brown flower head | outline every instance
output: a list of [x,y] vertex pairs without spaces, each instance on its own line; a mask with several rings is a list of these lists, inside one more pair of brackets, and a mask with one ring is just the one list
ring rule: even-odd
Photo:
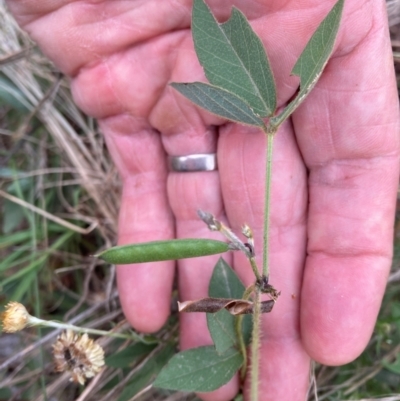
[[97,344],[85,334],[82,335],[76,334],[71,330],[67,330],[58,336],[57,340],[53,346],[53,352],[55,363],[55,371],[62,372],[67,370],[71,372],[71,381],[78,382],[82,385],[85,383],[86,379],[95,376],[101,369],[104,364],[104,352],[101,346]]
[[25,307],[21,304],[17,302],[12,301],[7,304],[4,312],[0,314],[0,319],[3,327],[3,331],[8,333],[12,333],[21,330],[27,326],[30,316]]

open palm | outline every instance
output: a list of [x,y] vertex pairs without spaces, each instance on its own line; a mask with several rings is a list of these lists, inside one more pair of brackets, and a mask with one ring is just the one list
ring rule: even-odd
[[[274,147],[270,248],[271,282],[282,294],[273,311],[264,317],[263,326],[260,391],[263,400],[303,400],[307,389],[310,358],[326,364],[343,364],[358,356],[369,340],[382,298],[391,261],[392,229],[399,170],[398,106],[387,26],[384,1],[347,0],[334,54],[312,94],[277,134]],[[88,114],[98,118],[110,151],[123,179],[123,189],[119,226],[119,243],[127,243],[186,237],[215,237],[197,217],[196,209],[208,210],[238,232],[243,223],[249,224],[255,233],[257,254],[261,258],[266,137],[258,130],[228,123],[197,108],[168,86],[170,81],[185,82],[205,79],[194,52],[190,28],[191,0],[102,0],[92,1],[8,0],[9,7],[21,25],[63,72],[71,76],[71,85],[75,101]],[[334,1],[304,0],[245,1],[209,0],[209,5],[220,21],[227,20],[232,3],[244,12],[266,46],[277,84],[279,106],[285,105],[298,88],[298,78],[289,76],[292,67],[317,25],[333,6]],[[118,285],[125,314],[134,327],[144,332],[160,329],[167,317],[175,262],[159,263],[118,268]],[[207,293],[208,283],[216,257],[183,260],[178,263],[180,295],[183,300],[203,297]],[[217,152],[219,170],[214,172],[168,173],[166,156]],[[181,315],[181,346],[185,348],[211,343],[204,316],[199,314]],[[245,257],[237,253],[226,256],[246,285],[254,279]],[[239,381],[235,378],[221,389],[202,396],[209,400],[229,400],[237,390]]]

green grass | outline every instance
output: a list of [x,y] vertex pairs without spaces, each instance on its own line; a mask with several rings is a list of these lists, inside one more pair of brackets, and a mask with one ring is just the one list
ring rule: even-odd
[[[2,210],[0,224],[0,309],[10,300],[23,302],[31,314],[47,319],[58,320],[98,329],[121,331],[131,330],[123,317],[116,293],[114,268],[92,259],[92,255],[115,243],[120,183],[114,166],[111,162],[94,120],[82,114],[73,103],[67,82],[41,54],[2,9],[0,15],[0,59],[12,55],[16,56],[0,65],[0,203]],[[171,318],[171,323],[157,335],[158,343],[156,347],[144,347],[132,341],[104,338],[98,340],[108,354],[115,357],[108,367],[85,387],[70,383],[68,375],[54,373],[51,348],[57,334],[55,330],[31,328],[16,334],[4,334],[0,336],[0,399],[15,400],[96,400],[125,400],[128,389],[130,398],[140,391],[150,399],[166,399],[170,394],[156,392],[148,387],[177,343],[176,322]],[[133,355],[132,347],[141,347],[141,351]]]

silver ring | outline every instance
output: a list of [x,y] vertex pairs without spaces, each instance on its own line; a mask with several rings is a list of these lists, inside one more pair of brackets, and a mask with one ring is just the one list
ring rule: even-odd
[[169,166],[172,171],[181,172],[191,172],[208,171],[212,171],[217,170],[217,158],[215,153],[210,154],[197,154],[182,156],[169,156]]

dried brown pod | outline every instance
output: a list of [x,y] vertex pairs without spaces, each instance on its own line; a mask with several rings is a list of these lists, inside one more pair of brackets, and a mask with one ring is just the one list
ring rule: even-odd
[[[216,298],[208,297],[203,299],[180,302],[178,302],[178,306],[179,312],[198,312],[215,313],[223,309],[225,309],[233,315],[249,314],[253,313],[254,306],[252,301],[240,299],[236,299]],[[261,301],[261,313],[267,313],[271,311],[275,303],[274,300]]]

